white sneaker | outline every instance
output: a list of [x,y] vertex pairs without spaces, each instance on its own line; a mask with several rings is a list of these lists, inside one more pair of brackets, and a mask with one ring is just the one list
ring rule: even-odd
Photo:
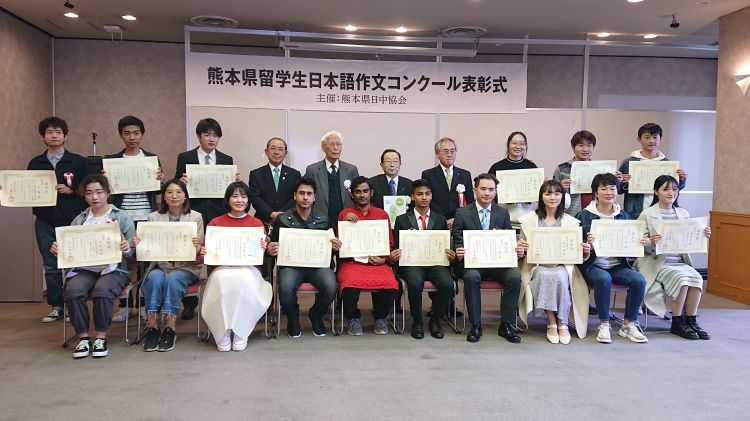
[[45,323],[51,323],[58,320],[62,318],[63,314],[62,309],[58,308],[53,308],[49,314],[47,316],[43,317],[42,322]]
[[232,346],[231,346],[233,351],[243,351],[246,349],[247,343],[248,342],[247,338],[243,338],[236,334],[235,334],[232,342]]
[[618,332],[619,336],[627,338],[634,342],[639,343],[644,343],[649,342],[647,338],[643,333],[638,323],[639,322],[632,322],[627,325],[623,325]]
[[231,332],[229,329],[224,336],[216,344],[218,351],[223,352],[227,352],[231,350],[232,348]]
[[112,316],[112,320],[111,321],[115,323],[124,322],[127,320],[132,309],[130,308],[120,308],[120,309],[116,314]]
[[608,324],[600,324],[598,327],[598,331],[597,335],[596,340],[601,343],[606,343],[608,344],[612,342],[611,338],[610,325]]

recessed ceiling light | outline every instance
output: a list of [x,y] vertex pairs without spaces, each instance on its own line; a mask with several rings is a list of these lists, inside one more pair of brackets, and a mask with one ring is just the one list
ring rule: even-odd
[[627,0],[628,3],[638,3],[643,1],[645,0]]
[[64,16],[70,18],[78,18],[79,16],[79,15],[71,11],[71,12],[64,13]]
[[122,19],[130,21],[135,21],[136,19],[136,17],[132,15],[128,14],[122,16]]
[[602,32],[597,34],[597,37],[601,38],[605,38],[610,36],[611,34],[607,32]]
[[653,34],[647,34],[642,37],[645,39],[653,39],[657,37],[659,35]]
[[350,25],[347,25],[343,28],[347,31],[356,31],[358,28],[356,26],[349,24]]
[[399,27],[394,30],[399,33],[405,33],[409,30],[406,27],[402,26]]
[[710,0],[697,0],[696,3],[698,5],[703,5],[710,4]]

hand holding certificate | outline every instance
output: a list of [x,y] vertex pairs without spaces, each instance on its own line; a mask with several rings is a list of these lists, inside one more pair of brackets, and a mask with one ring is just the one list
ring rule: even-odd
[[544,181],[544,168],[534,168],[532,169],[525,169],[501,171],[496,171],[496,177],[498,181],[497,190],[497,199],[498,203],[511,203],[534,202],[538,200],[539,189]]
[[708,217],[702,217],[683,220],[664,220],[656,228],[662,238],[656,243],[655,251],[657,255],[669,253],[707,253],[708,249],[708,240],[704,231],[708,224]]
[[326,230],[298,229],[281,227],[279,233],[279,250],[277,260],[277,266],[320,268],[330,267],[332,252],[332,247],[331,240],[334,236],[332,229]]
[[237,170],[237,165],[209,165],[187,164],[186,168],[188,192],[191,199],[198,198],[223,198],[226,189],[229,184],[235,181]]
[[112,194],[130,193],[160,190],[161,186],[157,176],[159,165],[158,158],[154,156],[149,157],[135,158],[111,158],[102,160],[103,171],[105,172],[112,189]]
[[57,255],[58,269],[67,268],[93,266],[117,263],[122,261],[122,252],[120,247],[122,238],[119,225],[114,223],[109,224],[82,225],[55,227],[56,239],[58,250]]
[[646,230],[646,224],[644,221],[632,220],[614,220],[596,219],[592,221],[591,232],[594,237],[593,247],[597,257],[644,257],[644,248],[641,241]]
[[680,164],[679,161],[649,161],[642,160],[638,161],[631,161],[629,164],[629,173],[631,177],[628,184],[628,193],[653,194],[653,188],[654,182],[660,175],[670,175],[679,180],[677,172]]
[[527,253],[527,262],[533,264],[581,264],[583,260],[582,239],[582,227],[541,227],[531,229],[526,233],[529,246]]
[[518,258],[516,252],[516,247],[517,243],[515,230],[463,230],[465,255],[464,256],[464,268],[510,268],[518,266]]
[[399,261],[399,265],[404,267],[413,266],[423,267],[436,266],[448,266],[449,262],[445,251],[450,248],[450,230],[402,230],[398,232],[399,238],[399,246],[401,250],[401,255]]
[[57,201],[57,192],[56,188],[57,181],[56,176],[54,171],[38,171],[32,170],[10,171],[0,171],[0,205],[7,207],[32,207],[55,206]]
[[225,265],[228,266],[242,266],[261,265],[263,262],[264,252],[261,246],[261,239],[265,237],[263,227],[229,227],[209,226],[206,231],[205,242],[206,254],[204,258],[204,263],[208,265],[217,266]]
[[136,249],[137,261],[196,261],[196,249],[192,239],[197,236],[197,223],[193,222],[140,222],[137,227],[137,236],[141,239]]
[[572,161],[570,177],[571,181],[570,194],[591,193],[591,183],[593,179],[597,174],[610,173],[614,174],[617,170],[617,160],[600,160],[596,161]]
[[390,229],[387,220],[361,220],[357,222],[338,221],[339,235],[342,245],[339,254],[341,258],[350,257],[387,256],[390,254],[390,238],[389,233]]

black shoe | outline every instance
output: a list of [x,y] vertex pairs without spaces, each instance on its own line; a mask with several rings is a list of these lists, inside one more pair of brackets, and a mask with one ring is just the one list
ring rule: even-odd
[[173,328],[167,327],[163,332],[158,342],[158,352],[165,352],[170,351],[175,348],[176,337],[176,333]]
[[477,342],[479,341],[482,335],[482,329],[481,325],[477,324],[476,325],[472,325],[471,329],[468,335],[467,336],[467,341],[472,343]]
[[710,336],[707,332],[703,330],[697,322],[697,316],[685,316],[686,322],[689,327],[697,334],[700,339],[705,340],[709,340]]
[[299,320],[297,317],[288,317],[287,326],[287,333],[290,338],[298,338],[302,336]]
[[520,336],[516,332],[514,328],[508,323],[503,321],[500,325],[498,329],[498,335],[505,338],[508,342],[515,343],[520,343],[522,340]]
[[148,352],[156,351],[159,345],[159,341],[161,333],[157,328],[151,327],[147,329],[147,330],[143,344],[143,351]]
[[84,358],[89,356],[91,352],[92,343],[89,337],[84,338],[79,338],[79,342],[74,351],[73,356],[74,359],[79,359]]
[[96,338],[93,342],[93,349],[91,355],[95,358],[100,358],[108,356],[107,338]]
[[181,319],[184,320],[191,320],[194,318],[195,312],[195,308],[189,307],[185,307],[187,308],[184,308],[181,315]]
[[698,334],[689,326],[684,316],[673,316],[670,331],[672,333],[683,338],[693,340],[698,340],[699,338]]
[[438,318],[430,318],[428,325],[428,328],[432,337],[437,339],[441,339],[444,338],[444,334]]
[[326,336],[326,328],[324,323],[321,317],[311,315],[307,315],[311,323],[314,336],[318,337],[322,337]]
[[424,333],[423,324],[422,320],[414,320],[411,327],[411,336],[416,339],[423,339],[424,337]]

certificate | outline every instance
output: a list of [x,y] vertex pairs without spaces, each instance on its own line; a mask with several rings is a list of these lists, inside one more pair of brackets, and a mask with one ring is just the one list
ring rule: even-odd
[[130,193],[152,191],[158,191],[161,187],[160,182],[156,177],[159,165],[157,156],[149,156],[151,157],[131,158],[110,158],[102,160],[103,171],[105,172],[111,187],[113,194]]
[[383,207],[386,212],[389,216],[391,226],[394,226],[396,217],[406,212],[410,199],[408,196],[383,196]]
[[614,220],[596,219],[592,221],[591,232],[595,238],[593,245],[597,257],[644,257],[644,248],[640,241],[646,231],[646,224],[644,221],[632,220]]
[[591,193],[591,183],[593,179],[597,174],[610,173],[614,174],[617,170],[617,160],[598,160],[596,161],[573,161],[570,176],[571,181],[570,190],[570,194]]
[[228,185],[236,180],[237,165],[208,165],[186,164],[186,173],[188,177],[188,192],[191,199],[196,198],[223,198]]
[[57,192],[56,188],[57,182],[55,171],[17,170],[19,171],[9,170],[7,171],[0,171],[0,205],[7,207],[34,207],[55,206],[57,199]]
[[264,253],[260,245],[260,241],[265,235],[263,227],[228,227],[208,226],[206,232],[205,241],[205,245],[207,253],[204,257],[204,263],[208,265],[217,266],[223,265],[232,266],[241,266],[262,265]]
[[137,227],[137,236],[141,239],[136,249],[137,261],[195,261],[197,253],[196,248],[193,243],[193,238],[197,236],[197,222],[140,222]]
[[436,266],[449,266],[449,261],[446,254],[446,250],[450,248],[450,230],[401,230],[398,232],[399,238],[399,246],[401,250],[401,256],[399,261],[399,265],[404,267],[413,266],[423,267]]
[[522,169],[516,170],[496,171],[496,178],[498,179],[497,192],[497,199],[498,203],[510,203],[535,202],[538,200],[539,190],[544,180],[544,168],[535,168],[533,169]]
[[629,164],[629,172],[631,176],[628,185],[628,193],[653,194],[653,188],[656,178],[662,175],[670,175],[679,180],[677,173],[680,164],[679,161],[657,161],[642,160],[638,161],[631,161]]
[[277,259],[277,266],[294,267],[323,268],[330,267],[332,252],[332,246],[331,239],[334,238],[333,229],[325,230],[303,229],[286,228],[281,227],[279,233],[279,249]]
[[105,265],[122,262],[122,251],[120,250],[121,234],[119,225],[115,223],[106,224],[65,226],[55,228],[56,240],[58,247],[57,264],[60,269],[67,268]]
[[663,220],[660,225],[656,227],[658,233],[661,234],[661,240],[656,243],[655,251],[657,255],[669,253],[707,253],[708,249],[708,239],[705,237],[704,230],[708,225],[708,217],[702,217],[683,220]]
[[541,227],[531,229],[526,233],[529,246],[527,253],[527,262],[533,264],[582,264],[582,227]]
[[342,243],[339,253],[341,258],[350,257],[387,256],[390,254],[390,241],[388,220],[361,220],[355,223],[347,221],[338,221],[339,239]]
[[510,268],[518,266],[518,258],[515,250],[517,243],[515,230],[464,230],[463,234],[465,254],[464,259],[464,268]]

